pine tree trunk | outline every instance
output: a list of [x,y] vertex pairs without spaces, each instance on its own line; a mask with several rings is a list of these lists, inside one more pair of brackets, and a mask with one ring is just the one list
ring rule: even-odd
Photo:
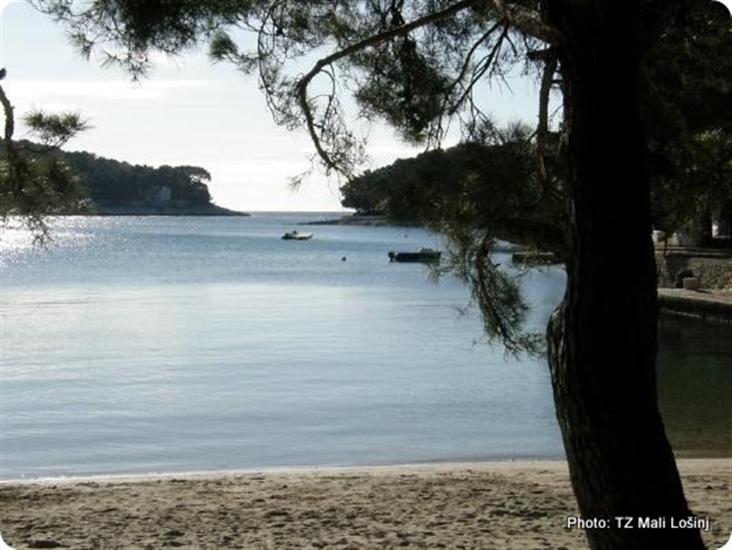
[[[639,19],[628,2],[596,2],[578,14],[577,2],[556,3],[553,18],[568,39],[559,51],[565,97],[565,120],[568,125],[569,182],[571,194],[571,255],[567,265],[568,285],[563,305],[553,315],[548,331],[551,374],[558,420],[563,436],[574,491],[583,519],[608,519],[611,528],[586,530],[592,550],[642,550],[668,548],[698,549],[704,547],[697,529],[670,529],[671,518],[687,518],[690,514],[657,405],[655,366],[657,309],[655,264],[651,239],[650,199],[644,135],[638,111]],[[667,529],[638,529],[637,518],[667,518]],[[619,518],[633,518],[634,529],[618,529]]]

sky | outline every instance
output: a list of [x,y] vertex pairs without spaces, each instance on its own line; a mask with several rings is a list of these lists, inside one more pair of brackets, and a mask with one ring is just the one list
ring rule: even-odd
[[[86,150],[102,156],[150,166],[187,164],[204,167],[213,175],[209,186],[214,202],[222,206],[243,211],[341,211],[338,182],[317,171],[295,192],[287,181],[307,169],[314,148],[304,130],[289,131],[273,123],[255,77],[245,77],[227,63],[213,64],[202,49],[171,60],[162,54],[154,56],[155,64],[149,76],[140,83],[133,83],[128,74],[116,67],[102,67],[99,59],[86,60],[80,56],[68,42],[64,29],[23,2],[0,2],[0,65],[9,72],[2,84],[15,107],[16,117],[35,107],[52,112],[67,110],[80,111],[93,127],[66,145],[66,150]],[[485,105],[499,123],[521,120],[534,123],[538,101],[538,86],[534,79],[516,75],[510,81],[511,89],[495,87],[485,90]],[[405,144],[385,124],[375,123],[369,129],[368,151],[371,169],[420,153],[423,149]],[[15,134],[16,138],[30,137],[20,121]],[[365,129],[364,124],[353,119],[354,128]]]

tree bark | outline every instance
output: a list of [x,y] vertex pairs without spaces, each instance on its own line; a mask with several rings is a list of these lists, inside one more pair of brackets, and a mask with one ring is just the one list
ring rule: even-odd
[[[704,549],[698,529],[671,529],[671,519],[687,518],[690,514],[670,446],[666,438],[657,403],[655,366],[657,309],[655,263],[651,238],[650,199],[645,140],[639,115],[638,70],[641,32],[638,2],[559,2],[552,3],[549,15],[565,37],[559,56],[565,87],[565,113],[570,192],[570,252],[567,264],[568,284],[563,304],[553,315],[548,328],[549,358],[557,416],[563,438],[574,490],[583,519],[607,519],[610,528],[586,529],[590,548],[597,550],[619,550],[667,548]],[[637,518],[666,518],[666,529],[641,529]],[[633,518],[634,529],[620,529],[618,518]]]

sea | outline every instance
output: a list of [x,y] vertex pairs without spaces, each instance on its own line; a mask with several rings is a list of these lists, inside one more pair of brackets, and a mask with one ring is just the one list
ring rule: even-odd
[[[426,265],[390,263],[387,252],[446,248],[441,236],[418,227],[304,226],[308,222],[337,217],[335,213],[256,213],[250,217],[63,217],[50,219],[51,240],[41,247],[22,229],[5,227],[0,238],[0,480],[65,476],[264,469],[564,457],[554,412],[548,370],[544,359],[508,356],[500,345],[486,340],[467,285],[449,273],[436,279]],[[658,378],[671,389],[660,392],[688,447],[716,446],[729,435],[732,341],[728,327],[700,328],[695,321],[668,319],[663,322]],[[564,292],[565,272],[557,266],[518,270],[507,252],[497,252],[493,260],[517,277],[529,308],[526,329],[540,332]],[[281,240],[283,233],[294,229],[315,233],[310,241]]]

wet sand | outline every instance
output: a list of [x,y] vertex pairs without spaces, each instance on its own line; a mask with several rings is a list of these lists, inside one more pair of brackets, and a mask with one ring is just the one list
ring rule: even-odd
[[[282,471],[259,473],[174,474],[162,476],[72,479],[1,484],[0,489],[0,534],[14,548],[44,548],[153,549],[171,547],[198,549],[219,548],[272,549],[328,548],[341,549],[431,548],[468,549],[586,549],[583,530],[565,528],[566,518],[577,513],[564,461],[523,461],[336,469]],[[687,497],[696,516],[710,518],[711,530],[702,534],[711,549],[722,546],[732,530],[731,459],[685,459],[679,461]]]

